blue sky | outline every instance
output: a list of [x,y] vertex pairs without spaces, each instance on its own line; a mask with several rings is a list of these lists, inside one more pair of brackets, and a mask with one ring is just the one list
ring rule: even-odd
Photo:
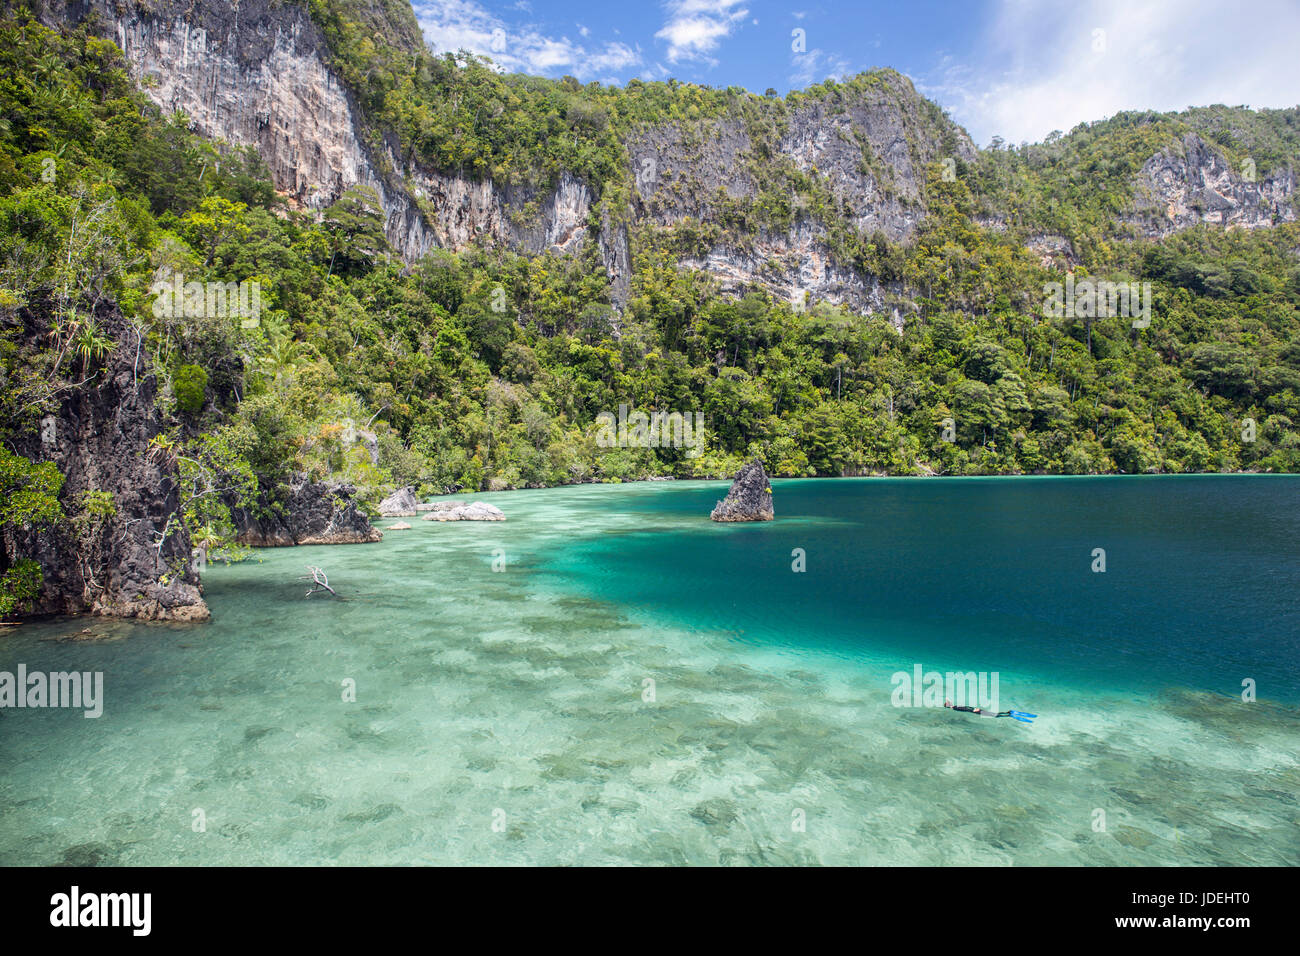
[[1170,110],[1215,103],[1261,107],[1296,106],[1300,100],[1300,1],[1254,0],[1239,5],[1209,0],[855,0],[773,3],[766,0],[659,0],[593,4],[550,0],[412,0],[427,42],[439,52],[464,48],[489,56],[507,70],[621,84],[634,77],[741,86],[760,94],[770,86],[782,92],[878,66],[890,66],[910,76],[921,91],[947,109],[983,147],[996,134],[1013,143],[1041,140],[1047,133],[1128,109]]

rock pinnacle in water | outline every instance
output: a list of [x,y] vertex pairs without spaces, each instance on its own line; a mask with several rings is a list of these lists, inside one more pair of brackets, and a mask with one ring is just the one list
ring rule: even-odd
[[711,514],[711,519],[715,521],[765,521],[774,519],[773,496],[769,480],[761,461],[756,459],[739,470],[725,498],[716,505]]

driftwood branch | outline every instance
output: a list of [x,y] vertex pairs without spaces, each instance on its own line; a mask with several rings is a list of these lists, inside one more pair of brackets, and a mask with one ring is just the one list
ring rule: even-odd
[[[326,573],[322,568],[315,566],[306,566],[314,585],[308,589],[305,596],[309,597],[313,594],[322,591],[327,591],[338,598],[337,594],[329,584]],[[309,580],[308,576],[301,576],[299,580]]]

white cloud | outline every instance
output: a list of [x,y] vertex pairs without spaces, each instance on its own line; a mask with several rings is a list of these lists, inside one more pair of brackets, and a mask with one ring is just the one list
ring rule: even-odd
[[[472,0],[414,0],[413,6],[426,41],[431,49],[439,53],[454,52],[462,49],[491,58],[501,69],[536,74],[545,74],[564,70],[580,77],[589,77],[638,65],[642,62],[640,51],[620,42],[613,42],[591,49],[566,37],[557,38],[545,35],[532,26],[511,26]],[[586,27],[578,25],[581,36],[585,38],[590,33]],[[514,8],[528,10],[527,4],[521,0]]]
[[589,28],[582,24],[576,24],[580,35],[585,38],[589,36],[590,32]]
[[943,103],[982,145],[998,134],[1009,142],[1038,141],[1055,128],[1066,132],[1079,123],[1137,109],[1178,110],[1195,105],[1294,106],[1300,98],[1300,59],[1294,50],[1300,31],[1300,7],[1291,0],[1252,0],[1248,16],[1225,8],[1218,0],[1079,0],[1068,8],[1050,0],[1002,0],[983,35],[975,60],[960,64],[944,61],[929,80],[917,83],[925,93]]
[[835,54],[827,54],[818,48],[803,53],[796,53],[791,56],[791,72],[788,78],[793,87],[804,87],[830,79],[842,79],[850,73],[850,61]]
[[610,43],[604,48],[604,52],[590,55],[585,59],[585,65],[591,71],[611,70],[618,71],[641,63],[641,56],[639,47],[635,50],[622,43]]
[[667,60],[674,64],[682,60],[700,60],[715,66],[718,61],[706,55],[719,45],[748,15],[748,9],[735,9],[743,0],[669,0],[665,5],[669,18],[655,36],[668,42]]

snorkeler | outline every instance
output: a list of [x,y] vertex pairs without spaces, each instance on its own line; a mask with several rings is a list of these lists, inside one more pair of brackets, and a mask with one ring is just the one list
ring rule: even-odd
[[950,700],[946,699],[944,703],[944,707],[957,711],[973,713],[980,716],[993,718],[1004,717],[1010,717],[1030,724],[1037,715],[1014,710],[999,712],[991,712],[978,707],[964,706],[954,706]]

